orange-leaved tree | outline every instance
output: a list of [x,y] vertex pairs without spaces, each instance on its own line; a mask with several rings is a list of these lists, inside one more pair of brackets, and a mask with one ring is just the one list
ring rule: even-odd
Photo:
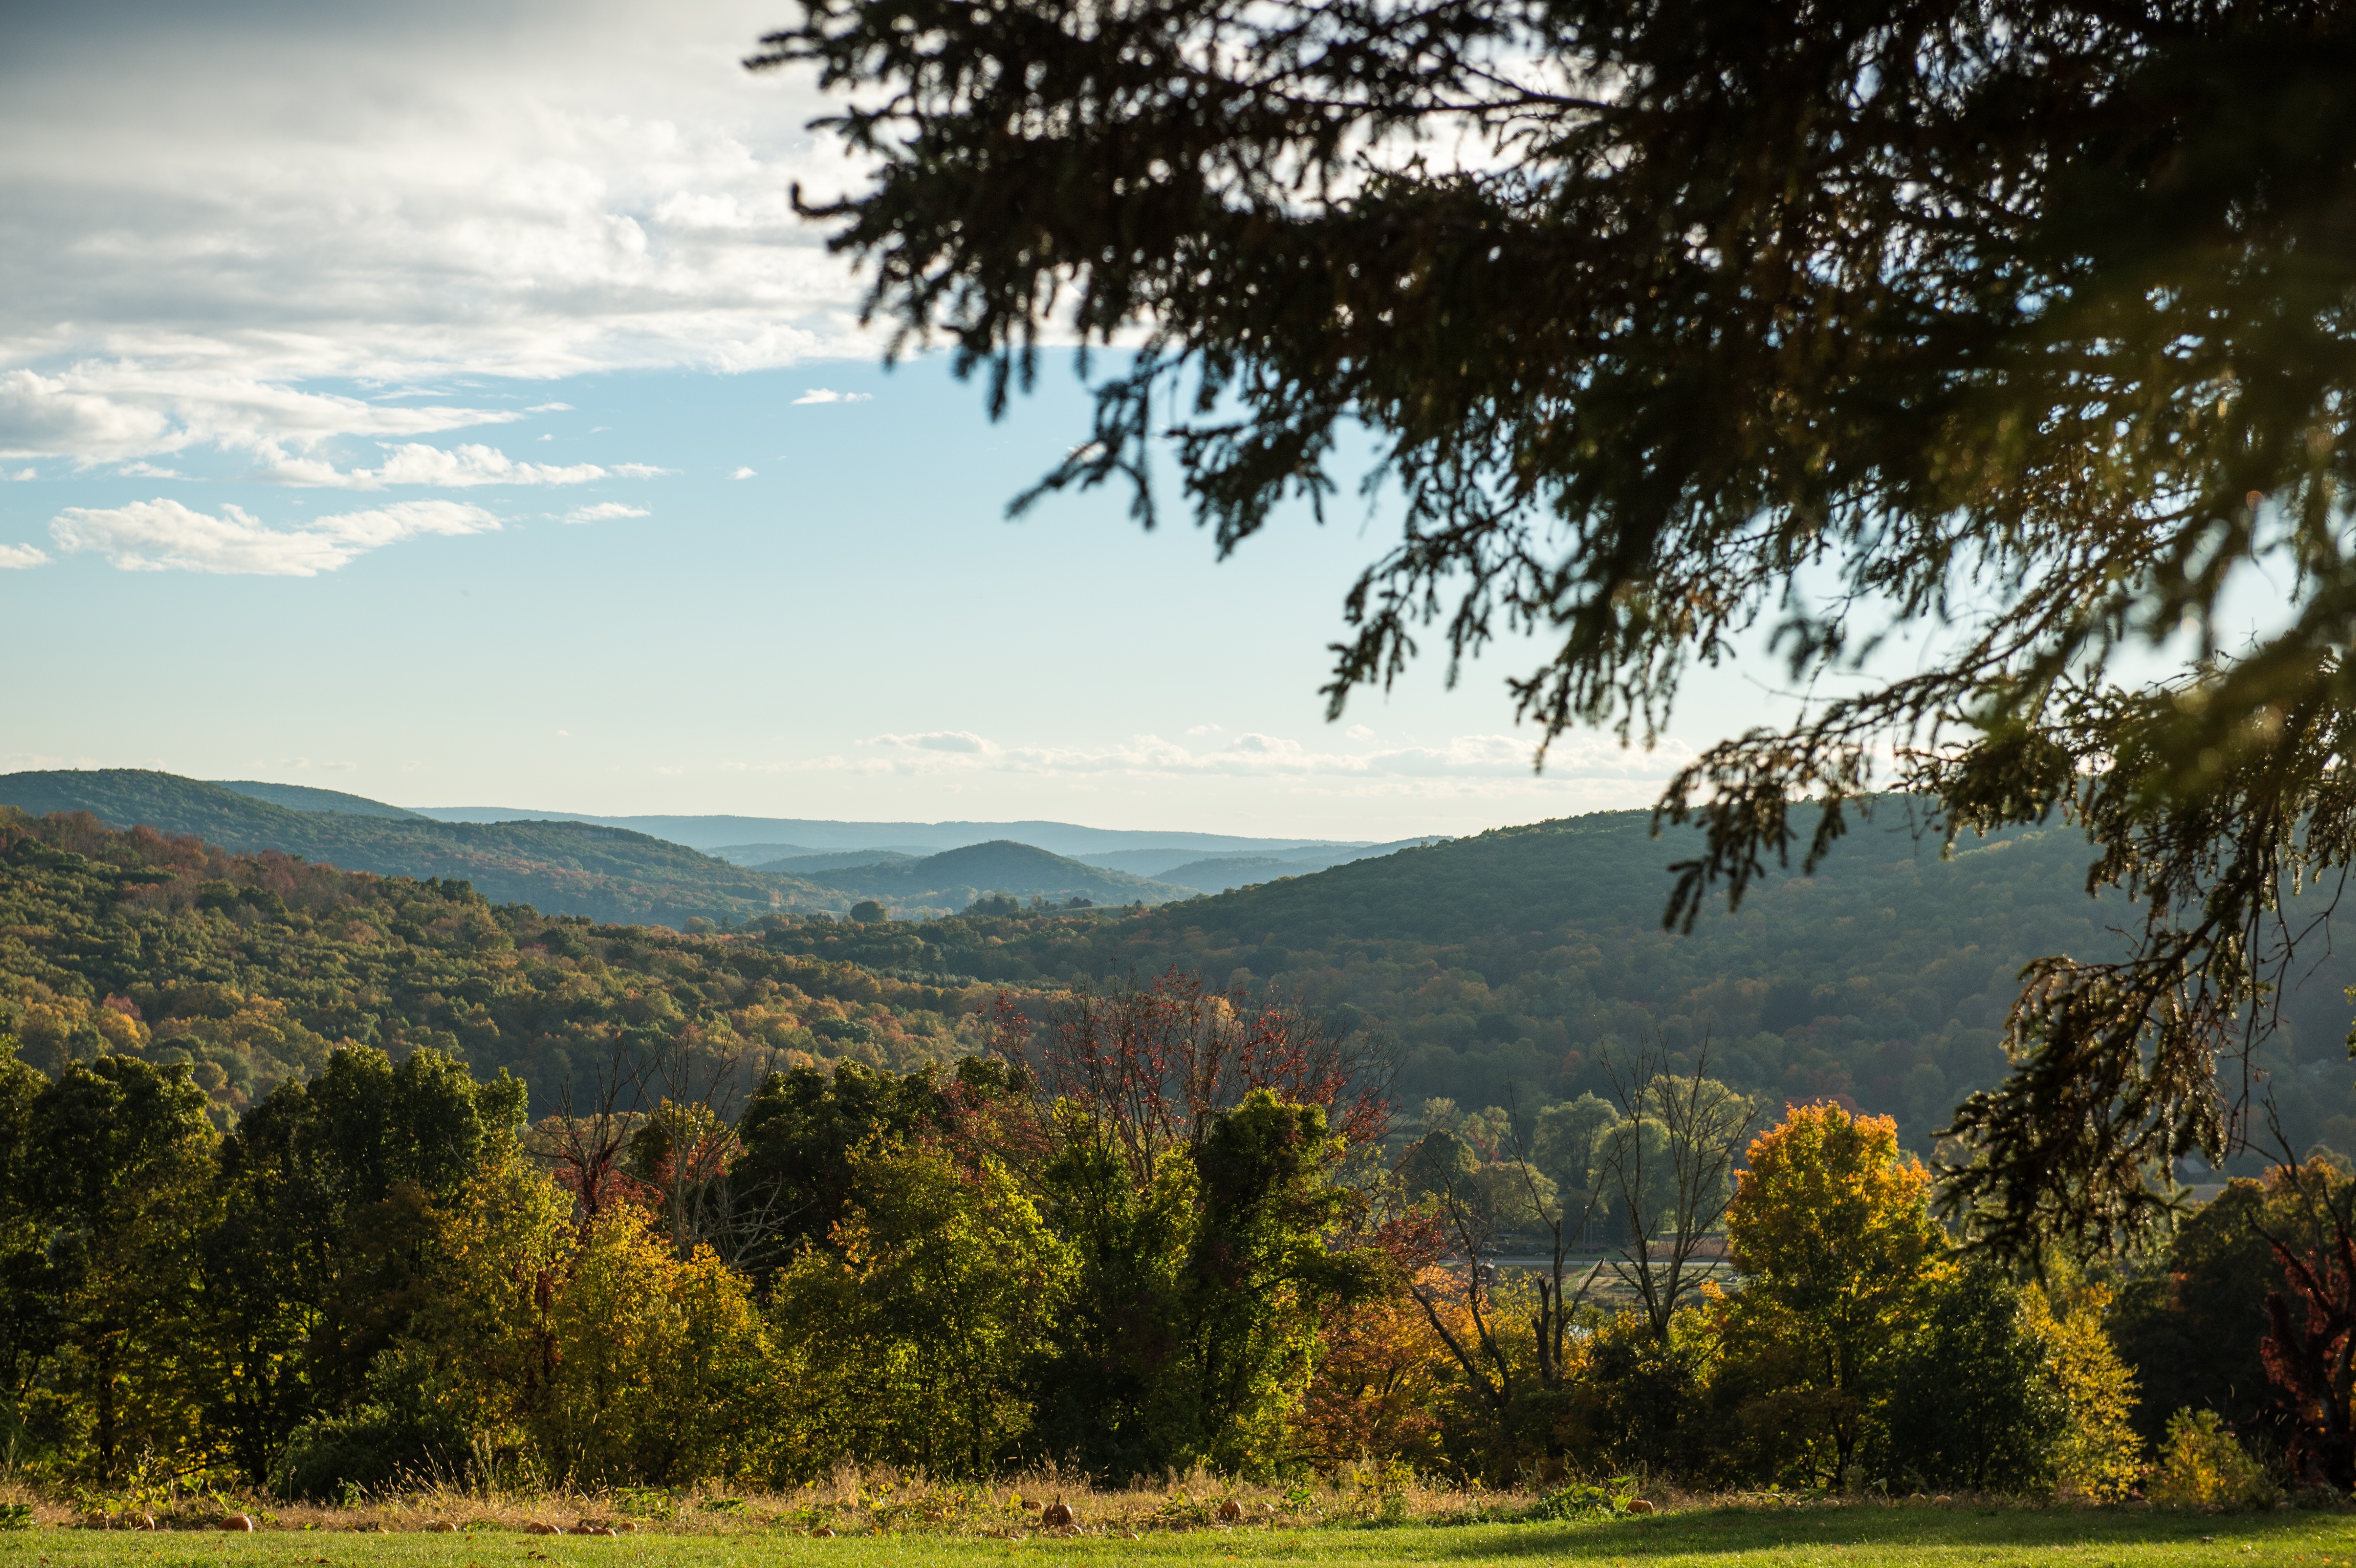
[[1728,1217],[1728,1236],[1746,1283],[1730,1313],[1729,1349],[1763,1372],[1743,1424],[1782,1460],[1838,1485],[1846,1480],[1875,1405],[1883,1372],[1920,1292],[1944,1270],[1946,1236],[1931,1213],[1929,1173],[1900,1147],[1892,1117],[1852,1115],[1834,1104],[1790,1107],[1785,1121],[1752,1140]]

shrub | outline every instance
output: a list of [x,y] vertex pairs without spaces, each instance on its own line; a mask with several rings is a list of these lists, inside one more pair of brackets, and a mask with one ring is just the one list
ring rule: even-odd
[[1527,1517],[1534,1520],[1563,1521],[1609,1517],[1627,1512],[1635,1491],[1635,1477],[1624,1475],[1601,1483],[1570,1480],[1542,1495],[1530,1509]]
[[2261,1465],[2244,1449],[2213,1410],[2179,1410],[2170,1418],[2157,1472],[2148,1488],[2149,1499],[2163,1506],[2231,1509],[2264,1507],[2275,1500],[2277,1490]]

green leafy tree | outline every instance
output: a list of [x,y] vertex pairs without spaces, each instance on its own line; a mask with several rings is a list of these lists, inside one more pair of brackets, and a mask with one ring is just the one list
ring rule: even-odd
[[344,1412],[369,1397],[371,1363],[401,1336],[422,1302],[426,1252],[437,1212],[521,1126],[524,1085],[506,1075],[480,1083],[444,1054],[423,1049],[396,1064],[380,1050],[353,1047],[337,1050],[317,1079],[280,1085],[245,1117],[221,1148],[219,1182],[220,1220],[204,1242],[203,1310],[219,1368],[208,1424],[244,1474],[257,1485],[273,1471],[282,1446],[303,1422]]
[[1890,1376],[1887,1460],[1892,1475],[1922,1488],[2030,1493],[2051,1483],[2057,1446],[2066,1432],[2070,1413],[2048,1370],[2044,1344],[2034,1331],[2024,1290],[2002,1268],[1984,1261],[1956,1271],[1930,1287],[1922,1318],[1898,1351]]
[[2164,1442],[2172,1413],[2189,1408],[2212,1411],[2234,1430],[2256,1434],[2270,1429],[2270,1385],[2259,1347],[2269,1327],[2265,1296],[2280,1287],[2280,1268],[2260,1227],[2286,1230],[2293,1216],[2276,1196],[2278,1212],[2266,1221],[2269,1189],[2257,1179],[2237,1179],[2180,1221],[2166,1250],[2127,1281],[2120,1294],[2115,1324],[2118,1347],[2145,1392],[2134,1416],[2139,1435],[2155,1446]]
[[845,1060],[830,1072],[802,1067],[766,1077],[740,1117],[736,1131],[744,1151],[731,1171],[731,1183],[741,1202],[766,1223],[772,1237],[757,1253],[773,1266],[804,1244],[826,1245],[852,1201],[852,1154],[873,1140],[901,1141],[941,1127],[948,1111],[943,1081],[938,1073],[894,1074]]
[[[2356,568],[2342,512],[2356,475],[2349,272],[2337,265],[2355,116],[2340,15],[2286,5],[1935,5],[1908,9],[1513,3],[1410,9],[1205,0],[1110,11],[1047,0],[960,9],[881,0],[806,0],[753,64],[809,66],[842,96],[823,124],[868,162],[848,196],[809,209],[874,279],[867,307],[912,341],[945,336],[1001,411],[1052,329],[1132,351],[1097,360],[1095,427],[1039,489],[1130,485],[1141,521],[1158,517],[1151,475],[1172,474],[1225,554],[1295,500],[1321,506],[1361,452],[1398,496],[1401,534],[1349,592],[1330,699],[1397,677],[1437,620],[1452,659],[1526,632],[1547,645],[1510,689],[1547,738],[1580,725],[1657,734],[1687,669],[1772,635],[1795,680],[1869,667],[1786,729],[1765,726],[1711,748],[1677,775],[1660,804],[1710,830],[1673,896],[1676,919],[1800,851],[1813,866],[1847,828],[1889,745],[1902,785],[1938,800],[1951,833],[2067,816],[2097,841],[2090,885],[2117,887],[2142,913],[2129,955],[2051,957],[2032,969],[2006,1029],[2013,1076],[1959,1116],[1971,1147],[1957,1189],[1989,1243],[2020,1253],[2137,1236],[2159,1211],[2145,1179],[2166,1157],[2228,1144],[2215,1053],[2288,963],[2278,892],[2356,859],[2356,800],[2344,788]],[[1868,661],[1895,631],[1934,651],[1884,679]],[[2227,651],[2247,586],[2273,607],[2263,630]]]
[[48,1233],[33,1206],[26,1178],[32,1156],[33,1104],[46,1081],[42,1074],[16,1059],[14,1038],[0,1035],[0,1392],[7,1399],[5,1441],[15,1443],[28,1458],[37,1451],[37,1440],[26,1425],[27,1404],[57,1342],[56,1275],[47,1247]]
[[1336,1249],[1333,1237],[1355,1199],[1335,1178],[1343,1145],[1329,1133],[1323,1107],[1290,1104],[1267,1089],[1252,1089],[1234,1109],[1207,1117],[1197,1147],[1165,1148],[1147,1169],[1123,1158],[1096,1118],[1068,1102],[1061,1108],[1061,1145],[1044,1168],[1055,1221],[1076,1250],[1076,1284],[1044,1390],[1049,1451],[1078,1453],[1091,1467],[1134,1473],[1201,1463],[1229,1470],[1265,1472],[1280,1459],[1285,1417],[1305,1394],[1323,1312],[1365,1296],[1384,1278],[1382,1261],[1369,1251]]
[[88,1470],[102,1482],[119,1478],[133,1456],[146,1451],[187,1461],[201,1454],[197,1428],[202,1343],[197,1333],[198,1247],[211,1218],[208,1187],[215,1139],[201,1093],[184,1066],[158,1070],[131,1057],[105,1056],[71,1066],[31,1096],[23,1173],[23,1201],[39,1228],[55,1272],[48,1281],[57,1321],[57,1365],[46,1391],[58,1406],[52,1418],[68,1447],[82,1451]]
[[876,1141],[849,1157],[851,1203],[832,1231],[830,1248],[806,1250],[776,1280],[770,1315],[787,1366],[788,1469],[801,1475],[824,1474],[838,1462],[888,1463],[944,1477],[987,1477],[1021,1453],[1037,1418],[1028,1392],[1070,1285],[1070,1244],[1051,1231],[1010,1170],[989,1156],[962,1166],[939,1144]]

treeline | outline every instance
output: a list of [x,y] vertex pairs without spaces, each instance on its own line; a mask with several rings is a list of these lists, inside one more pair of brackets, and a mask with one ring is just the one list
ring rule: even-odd
[[[1119,918],[994,913],[932,923],[856,928],[798,921],[769,939],[782,950],[1019,985],[1063,984],[1181,965],[1217,984],[1266,989],[1387,1031],[1403,1051],[1402,1102],[1445,1096],[1468,1108],[1549,1103],[1609,1093],[1609,1063],[1657,1041],[1690,1070],[1706,1040],[1715,1074],[1770,1104],[1831,1097],[1898,1120],[1907,1146],[1925,1154],[1956,1103],[2004,1076],[1999,1034],[2024,962],[2049,953],[2097,957],[2117,951],[2125,905],[2086,897],[2087,844],[2063,827],[1962,843],[1952,860],[1908,830],[1920,820],[1893,800],[1842,842],[1815,876],[1772,875],[1748,893],[1740,912],[1706,908],[1690,935],[1662,930],[1672,863],[1690,851],[1675,831],[1655,839],[1646,813],[1610,813],[1495,831]],[[2284,1023],[2259,1058],[2292,1145],[2356,1152],[2356,1080],[2345,1064],[2352,961],[2315,933],[2283,998]]]

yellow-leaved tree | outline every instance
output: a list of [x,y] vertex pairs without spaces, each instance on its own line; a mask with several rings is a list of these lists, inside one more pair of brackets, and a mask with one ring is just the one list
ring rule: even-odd
[[1784,1121],[1752,1141],[1728,1218],[1728,1236],[1746,1283],[1727,1311],[1729,1371],[1740,1381],[1739,1419],[1754,1464],[1820,1485],[1847,1481],[1902,1328],[1928,1287],[1945,1271],[1946,1235],[1930,1212],[1930,1178],[1919,1160],[1901,1151],[1892,1117],[1857,1115],[1830,1104],[1791,1108]]
[[2058,1493],[2108,1502],[2124,1499],[2144,1473],[2143,1445],[2130,1420],[2137,1401],[2136,1378],[2115,1349],[2105,1326],[2112,1296],[2107,1286],[2063,1279],[2027,1294],[2026,1328],[2044,1351],[2046,1374],[2066,1413],[2053,1456],[2053,1475]]
[[703,1245],[681,1260],[649,1214],[624,1204],[599,1216],[583,1233],[547,1317],[555,1355],[545,1402],[534,1424],[540,1446],[553,1473],[591,1486],[629,1480],[672,1486],[743,1476],[761,1462],[768,1365],[766,1329],[752,1302],[750,1284]]

